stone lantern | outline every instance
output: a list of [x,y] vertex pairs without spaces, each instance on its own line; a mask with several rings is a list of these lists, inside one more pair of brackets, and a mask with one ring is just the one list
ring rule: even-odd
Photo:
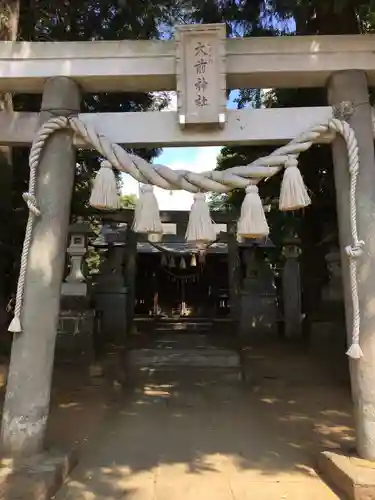
[[95,327],[95,314],[91,307],[87,284],[84,269],[84,258],[88,248],[89,238],[92,234],[91,226],[84,221],[82,217],[78,217],[77,221],[70,226],[67,252],[69,261],[69,271],[62,285],[59,322],[56,343],[55,358],[57,362],[73,362],[80,366],[88,368],[95,360],[93,334]]
[[69,229],[69,245],[67,249],[67,254],[69,255],[70,267],[69,273],[66,277],[62,286],[62,296],[87,296],[87,285],[83,270],[84,257],[87,251],[88,245],[88,239],[92,232],[90,225],[84,221],[82,217],[78,217],[77,222],[71,225]]

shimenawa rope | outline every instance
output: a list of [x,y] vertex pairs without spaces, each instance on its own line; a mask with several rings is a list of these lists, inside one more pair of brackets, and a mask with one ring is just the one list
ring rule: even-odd
[[[324,134],[329,132],[338,133],[344,138],[347,147],[350,178],[350,206],[352,241],[345,249],[349,258],[353,315],[352,345],[346,353],[353,358],[360,358],[363,354],[359,345],[360,321],[358,292],[357,287],[357,260],[362,254],[364,242],[358,239],[356,215],[356,183],[359,172],[358,145],[354,132],[348,123],[334,118],[327,123],[315,126],[287,144],[277,149],[268,156],[258,159],[249,165],[234,167],[225,171],[214,171],[199,173],[193,173],[185,170],[175,171],[164,165],[152,165],[138,156],[129,154],[119,145],[111,142],[77,117],[61,117],[52,118],[42,125],[32,145],[29,158],[30,172],[29,191],[23,196],[30,210],[21,260],[21,266],[16,299],[15,316],[9,328],[10,331],[18,332],[22,331],[20,318],[21,314],[25,277],[34,221],[39,214],[35,197],[36,175],[41,153],[46,142],[51,135],[58,130],[70,128],[111,163],[114,168],[127,173],[141,183],[152,184],[168,190],[182,189],[195,193],[209,191],[224,193],[236,188],[246,188],[250,185],[256,185],[261,179],[273,176],[284,167],[290,169],[296,167],[296,162],[300,153],[306,151]],[[306,207],[310,201],[306,192],[300,192],[299,196]],[[290,209],[293,203],[287,204],[280,209]],[[297,178],[297,189],[301,188],[301,179]]]

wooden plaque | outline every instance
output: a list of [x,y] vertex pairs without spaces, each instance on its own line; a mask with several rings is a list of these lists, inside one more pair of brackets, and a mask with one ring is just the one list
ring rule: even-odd
[[225,24],[210,24],[208,25],[195,25],[181,26],[177,28],[176,43],[176,53],[177,98],[179,123],[183,127],[198,125],[210,125],[216,127],[224,127],[226,119],[226,85]]

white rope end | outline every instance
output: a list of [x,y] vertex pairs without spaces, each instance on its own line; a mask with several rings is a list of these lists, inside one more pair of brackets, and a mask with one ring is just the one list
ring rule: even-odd
[[8,328],[8,331],[14,333],[21,333],[22,331],[22,329],[20,319],[18,316],[14,316]]
[[269,228],[259,193],[258,187],[255,185],[249,185],[246,189],[246,195],[241,207],[241,213],[237,228],[237,240],[243,241],[243,238],[251,238],[255,239],[259,238],[263,238],[269,235]]
[[353,343],[350,347],[346,353],[347,355],[353,359],[359,359],[363,357],[363,352],[359,344],[360,343]]
[[294,158],[289,158],[285,165],[285,169],[281,187],[279,202],[279,209],[282,211],[288,211],[303,208],[311,204],[311,200],[309,196],[300,171],[298,167],[298,163],[297,159],[293,157]]
[[120,208],[120,202],[118,194],[116,178],[111,165],[107,160],[101,161],[101,166],[93,182],[93,187],[90,199],[90,205],[95,208],[103,210],[115,210]]
[[[163,234],[162,224],[160,218],[158,203],[153,190],[153,186],[147,184],[140,187],[140,194],[135,208],[134,215],[133,229],[136,233],[155,234]],[[155,236],[152,236],[153,240],[155,242]]]
[[216,240],[217,236],[214,224],[212,221],[210,214],[209,207],[206,201],[206,197],[204,193],[196,193],[194,196],[194,201],[191,208],[186,234],[186,240],[189,242],[209,243]]

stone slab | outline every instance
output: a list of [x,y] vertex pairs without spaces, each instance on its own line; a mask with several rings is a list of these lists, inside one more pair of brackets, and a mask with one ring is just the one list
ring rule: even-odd
[[67,453],[63,453],[56,451],[49,451],[24,459],[14,459],[3,457],[0,462],[0,498],[8,500],[49,500],[55,495],[62,485],[70,472],[78,462],[78,454],[77,450],[73,450]]
[[128,361],[131,366],[145,366],[149,365],[156,366],[198,367],[207,368],[205,367],[218,368],[240,368],[240,360],[238,354],[232,351],[226,350],[217,350],[213,348],[207,349],[171,349],[169,353],[162,349],[145,349],[128,351]]
[[344,495],[349,500],[375,500],[375,463],[358,458],[358,457],[330,451],[325,451],[320,454],[318,458],[318,468],[324,479]]

